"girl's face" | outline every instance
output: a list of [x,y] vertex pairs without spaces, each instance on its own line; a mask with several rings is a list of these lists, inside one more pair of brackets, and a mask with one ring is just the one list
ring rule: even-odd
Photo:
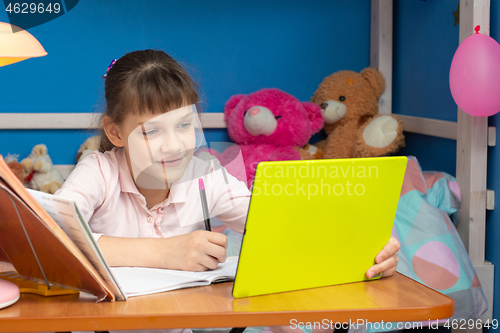
[[159,115],[146,114],[142,115],[136,115],[129,113],[120,127],[121,134],[128,162],[132,175],[137,186],[146,189],[168,189],[172,183],[178,181],[182,176],[196,149],[196,131],[202,130],[198,119],[195,105],[190,105]]

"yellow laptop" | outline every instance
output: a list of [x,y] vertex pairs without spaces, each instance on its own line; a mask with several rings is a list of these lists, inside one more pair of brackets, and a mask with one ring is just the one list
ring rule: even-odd
[[398,157],[262,162],[257,165],[247,220],[232,295],[237,298],[368,280],[364,274],[374,263],[375,256],[385,245],[390,237],[408,158]]

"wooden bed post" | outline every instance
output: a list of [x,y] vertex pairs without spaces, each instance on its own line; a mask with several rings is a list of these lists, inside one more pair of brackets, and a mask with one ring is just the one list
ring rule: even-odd
[[[489,308],[482,318],[491,320],[493,304],[494,266],[485,261],[485,234],[487,191],[486,185],[487,167],[488,123],[488,118],[471,116],[458,109],[457,120],[457,162],[456,177],[461,191],[462,199],[459,224],[457,229],[465,247],[469,254],[488,301]],[[490,23],[490,0],[460,0],[460,23],[459,38],[460,42],[474,33],[474,27],[480,25],[480,33],[489,35]]]
[[384,92],[379,101],[379,114],[392,114],[392,77],[393,43],[393,0],[371,0],[371,23],[370,46],[370,67],[376,68],[381,71],[385,79],[386,87]]
[[[461,190],[462,200],[458,230],[464,244],[468,252],[473,264],[484,264],[485,221],[486,211],[486,187],[488,118],[471,116],[458,109],[457,120],[458,125],[457,132],[457,180]],[[480,25],[482,34],[489,35],[490,0],[460,0],[460,42],[474,33],[474,27]]]

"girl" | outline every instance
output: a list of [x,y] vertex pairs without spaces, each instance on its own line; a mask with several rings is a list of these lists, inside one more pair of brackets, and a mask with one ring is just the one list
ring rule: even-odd
[[[199,100],[197,88],[185,70],[174,60],[162,51],[145,50],[128,53],[109,67],[105,82],[106,108],[102,118],[103,131],[101,139],[100,151],[91,153],[78,164],[56,195],[64,196],[75,201],[89,225],[109,265],[114,266],[137,266],[199,271],[213,269],[226,260],[227,238],[224,234],[204,231],[201,209],[192,205],[199,204],[198,177],[203,178],[211,213],[236,232],[243,233],[250,196],[250,192],[244,184],[228,174],[227,186],[221,172],[212,172],[207,163],[192,156],[201,139],[201,128],[197,119],[196,104]],[[376,263],[366,273],[368,279],[381,272],[383,277],[392,275],[396,269],[399,242],[392,238],[375,259]]]

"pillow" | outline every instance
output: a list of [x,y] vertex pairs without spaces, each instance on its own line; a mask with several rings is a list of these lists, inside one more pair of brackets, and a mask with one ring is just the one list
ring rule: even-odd
[[[471,319],[479,318],[488,308],[487,302],[480,283],[466,250],[459,236],[455,226],[458,221],[458,211],[460,204],[460,191],[454,177],[443,172],[422,172],[416,157],[409,156],[408,162],[394,224],[392,235],[400,241],[399,261],[397,271],[454,299],[455,303],[455,312],[452,319]],[[364,329],[368,332],[387,331],[387,325],[385,329]],[[398,328],[397,323],[392,323],[393,330]],[[422,321],[422,326],[428,325],[429,321]]]

